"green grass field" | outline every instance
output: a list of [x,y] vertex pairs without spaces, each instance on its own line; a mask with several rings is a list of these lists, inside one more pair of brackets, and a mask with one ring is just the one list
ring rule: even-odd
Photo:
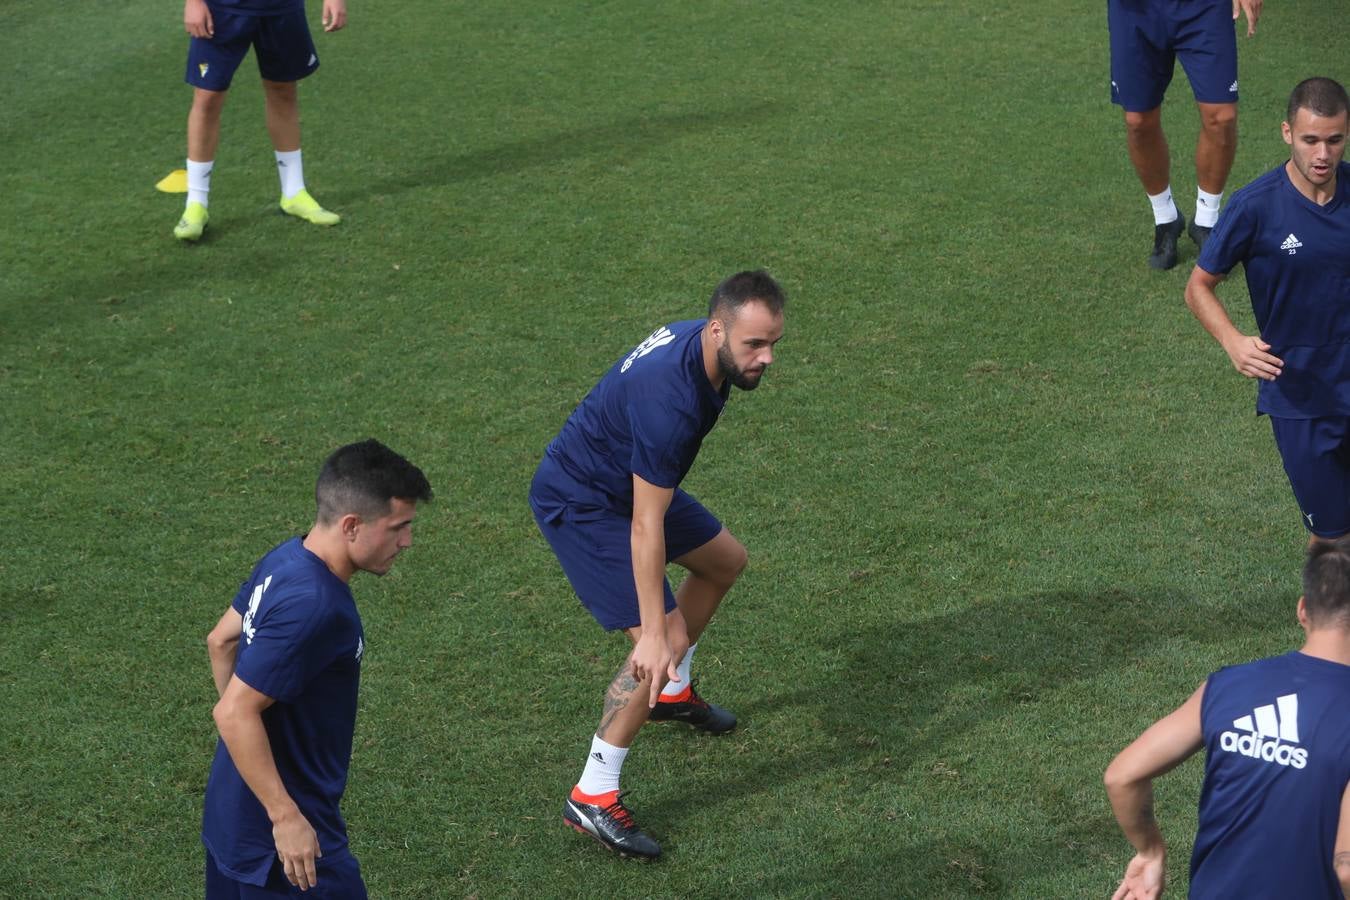
[[[337,444],[375,435],[425,468],[439,496],[420,518],[414,547],[387,579],[357,578],[368,644],[353,769],[344,807],[373,897],[1107,897],[1132,853],[1113,823],[1099,778],[1110,757],[1220,665],[1290,649],[1300,638],[1293,612],[1304,535],[1253,391],[1189,315],[1180,296],[1195,248],[1169,273],[1148,271],[1149,208],[1126,161],[1119,112],[1108,104],[1104,6],[1056,0],[1011,9],[983,3],[514,3],[352,2],[349,29],[317,38],[324,68],[302,88],[308,186],[346,221],[330,231],[282,218],[254,64],[247,60],[226,110],[206,241],[184,248],[169,236],[182,202],[151,187],[182,161],[187,103],[180,8],[142,1],[84,6],[12,0],[0,5],[0,508],[15,540],[0,561],[0,896],[150,898],[200,895],[200,801],[215,737],[204,638],[259,555],[309,524],[316,467]],[[659,323],[696,316],[722,275],[767,266],[792,298],[778,363],[758,392],[735,396],[686,483],[749,547],[752,564],[701,644],[695,670],[705,694],[739,712],[743,726],[722,740],[655,726],[641,736],[624,772],[633,807],[667,852],[656,866],[619,860],[561,826],[560,801],[578,774],[607,680],[626,650],[582,612],[527,512],[527,482],[543,447],[597,376]],[[1306,75],[1350,76],[1323,3],[1269,3],[1255,39],[1242,41],[1243,134],[1231,188],[1286,158],[1277,130],[1288,89]],[[1182,897],[1201,766],[1195,760],[1160,783],[1158,806]],[[1166,108],[1182,210],[1193,211],[1194,106],[1180,71]],[[1240,326],[1251,323],[1240,278],[1224,290]]]

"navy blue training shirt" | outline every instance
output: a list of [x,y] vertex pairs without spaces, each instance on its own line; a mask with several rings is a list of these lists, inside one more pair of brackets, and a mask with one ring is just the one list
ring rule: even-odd
[[714,426],[730,392],[729,379],[717,391],[711,385],[704,366],[701,338],[706,319],[681,321],[660,327],[616,364],[602,378],[578,406],[546,450],[546,461],[552,464],[546,490],[530,499],[546,515],[566,505],[607,510],[631,516],[633,499],[632,478],[634,474],[659,487],[676,488],[692,466],[704,438]]
[[1295,652],[1220,670],[1209,677],[1202,700],[1201,721],[1207,756],[1191,870],[1191,900],[1240,897],[1341,898],[1341,889],[1332,864],[1343,791],[1350,780],[1350,666]]
[[[276,701],[261,714],[276,765],[288,793],[315,830],[324,858],[346,852],[348,834],[338,806],[347,780],[356,715],[361,659],[364,649],[362,625],[350,588],[296,537],[274,548],[261,560],[232,603],[243,618],[234,674],[249,686]],[[237,770],[223,741],[219,739],[206,790],[202,837],[220,869],[235,880],[262,886],[276,853],[270,819]]]
[[1257,411],[1284,418],[1309,418],[1350,415],[1350,163],[1339,164],[1336,196],[1325,207],[1316,205],[1293,186],[1283,165],[1266,173],[1235,193],[1206,243],[1197,264],[1212,275],[1225,275],[1242,262],[1261,339],[1271,345],[1271,353],[1285,362],[1282,373],[1273,381],[1259,380]]

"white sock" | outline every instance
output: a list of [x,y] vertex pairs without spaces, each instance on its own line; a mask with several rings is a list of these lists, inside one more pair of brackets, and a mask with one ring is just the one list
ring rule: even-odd
[[664,697],[676,696],[683,692],[690,684],[690,673],[691,663],[697,643],[691,645],[676,669],[680,680],[668,682],[660,694]]
[[1197,203],[1194,221],[1197,226],[1212,228],[1216,224],[1220,209],[1223,193],[1211,194],[1202,189],[1197,189]]
[[630,750],[612,745],[594,735],[588,759],[577,787],[582,793],[594,796],[618,790],[622,766]]
[[1169,185],[1164,191],[1156,195],[1147,195],[1152,206],[1155,220],[1155,224],[1166,224],[1174,221],[1178,218],[1179,212],[1174,202],[1171,190]]
[[290,199],[305,188],[301,155],[301,150],[291,151],[275,151],[275,154],[281,186],[282,194],[285,199]]
[[199,162],[188,159],[186,163],[188,191],[187,203],[197,202],[204,207],[209,207],[210,178],[213,166],[213,161]]

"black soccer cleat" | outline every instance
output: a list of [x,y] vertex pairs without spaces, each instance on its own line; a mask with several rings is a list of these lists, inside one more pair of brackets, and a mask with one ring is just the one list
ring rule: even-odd
[[1208,239],[1212,231],[1212,227],[1199,226],[1193,220],[1189,225],[1187,231],[1188,235],[1197,246],[1198,250],[1203,251],[1204,244]]
[[1149,257],[1148,262],[1149,266],[1155,269],[1164,270],[1173,268],[1177,263],[1178,258],[1177,249],[1177,241],[1185,228],[1186,223],[1183,215],[1178,210],[1178,218],[1172,222],[1156,225],[1153,251]]
[[649,719],[653,721],[674,721],[683,722],[711,734],[723,734],[735,728],[737,720],[734,714],[723,708],[709,703],[699,696],[692,683],[689,699],[678,702],[659,702],[650,712]]
[[592,836],[603,845],[625,857],[629,856],[646,859],[654,859],[660,856],[660,845],[637,826],[630,811],[622,803],[623,793],[618,793],[613,801],[607,805],[583,803],[569,796],[565,802],[563,812],[564,821],[578,832]]

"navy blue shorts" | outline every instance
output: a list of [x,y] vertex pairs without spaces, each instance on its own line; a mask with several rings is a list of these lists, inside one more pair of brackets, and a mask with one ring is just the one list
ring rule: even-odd
[[[540,508],[531,492],[531,507],[537,524],[561,564],[568,579],[582,603],[605,630],[627,629],[641,624],[631,553],[631,518],[608,510],[567,506],[546,511]],[[677,488],[664,520],[666,562],[673,561],[711,541],[722,531],[722,523],[689,494]],[[677,605],[667,579],[664,584],[665,610],[668,614]]]
[[260,74],[263,79],[276,82],[293,82],[303,79],[318,68],[319,60],[303,10],[275,15],[242,15],[212,9],[214,36],[210,39],[191,37],[185,79],[193,87],[219,92],[229,89],[234,74],[250,48],[254,48]]
[[1295,497],[1301,508],[1305,527],[1313,534],[1322,538],[1335,538],[1350,532],[1350,417],[1337,416],[1308,419],[1293,419],[1270,416],[1274,437]]
[[261,887],[232,879],[219,869],[211,852],[206,850],[205,900],[275,900],[279,898],[305,897],[311,900],[368,900],[367,890],[361,875],[358,861],[348,850],[330,858],[320,858],[316,860],[317,885],[303,892],[287,881],[281,861],[275,858],[267,876],[266,883]]
[[1237,43],[1231,0],[1108,0],[1108,20],[1110,40],[1111,101],[1131,112],[1144,112],[1159,108],[1172,78],[1176,59],[1180,59],[1197,103],[1237,103]]

